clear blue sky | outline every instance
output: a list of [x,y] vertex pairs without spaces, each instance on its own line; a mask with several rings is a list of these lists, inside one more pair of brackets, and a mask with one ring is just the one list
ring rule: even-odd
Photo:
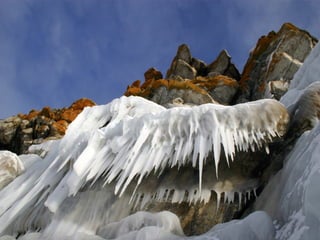
[[273,30],[277,31],[284,22],[291,22],[299,27],[307,30],[316,37],[320,37],[320,7],[318,0],[232,0],[68,0],[0,0],[0,119],[19,113],[27,113],[32,109],[40,109],[45,106],[57,108],[68,106],[77,99],[87,96],[100,105],[122,95],[128,84],[137,79],[144,79],[143,74],[150,67],[157,67],[164,75],[180,44],[185,43],[190,46],[192,55],[210,64],[222,49],[226,49],[241,72],[250,52],[255,45],[259,37]]

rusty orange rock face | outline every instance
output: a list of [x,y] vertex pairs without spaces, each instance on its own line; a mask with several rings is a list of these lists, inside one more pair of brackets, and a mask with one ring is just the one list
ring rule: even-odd
[[64,135],[67,128],[69,124],[66,120],[58,120],[60,121],[53,122],[52,127],[59,133],[57,134]]
[[57,130],[57,131],[60,135],[64,135],[65,131],[70,123],[80,114],[85,107],[88,107],[96,105],[93,101],[87,98],[82,98],[72,103],[71,107],[59,109],[52,109],[49,107],[45,107],[43,108],[39,111],[35,110],[31,110],[28,114],[20,114],[17,116],[24,120],[32,121],[37,118],[41,118],[43,122],[44,122],[48,125],[52,125],[53,128]]
[[82,111],[85,107],[97,105],[93,101],[87,98],[82,98],[78,100],[73,103],[69,108],[70,109],[76,110],[80,110]]
[[155,68],[151,68],[147,70],[144,74],[145,80],[153,79],[155,80],[162,79],[163,77],[162,73],[156,69]]

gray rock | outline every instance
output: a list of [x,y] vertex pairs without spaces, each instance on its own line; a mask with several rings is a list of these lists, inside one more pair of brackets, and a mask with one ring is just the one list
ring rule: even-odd
[[188,46],[189,45],[183,44],[179,46],[177,51],[176,58],[176,59],[180,59],[184,61],[189,64],[191,63],[192,58],[190,50]]
[[174,89],[169,89],[164,86],[158,88],[154,90],[153,96],[150,100],[155,102],[166,107],[173,107],[174,105],[174,100],[178,98],[182,100],[183,104],[190,105],[198,105],[208,103],[214,103],[215,101],[211,98],[209,94],[206,94],[198,93],[190,89],[180,89],[172,88]]
[[173,62],[168,74],[167,79],[178,79],[175,77],[180,77],[184,79],[189,79],[191,80],[195,78],[197,74],[197,71],[185,61],[180,59],[178,59]]
[[200,76],[206,76],[207,74],[207,67],[206,63],[196,58],[192,58],[191,65],[197,72],[197,75]]
[[19,117],[11,117],[0,121],[0,148],[2,148],[2,149],[6,146],[10,144],[14,137],[17,131],[17,129],[22,121]]
[[230,86],[226,85],[222,85],[214,88],[214,89],[209,92],[213,99],[220,103],[225,105],[229,105],[232,101],[238,89],[238,87]]
[[222,50],[218,56],[216,60],[215,60],[210,64],[209,64],[207,68],[208,76],[224,75],[235,79],[238,80],[240,79],[240,75],[239,72],[235,66],[231,61],[231,57],[230,56],[226,50]]
[[222,50],[218,56],[216,60],[215,60],[210,64],[208,66],[208,70],[209,74],[211,72],[219,73],[217,74],[223,75],[224,73],[227,69],[230,62],[231,58],[227,52],[226,50]]
[[[266,36],[261,37],[257,43],[255,49],[251,52],[242,74],[240,82],[242,86],[241,93],[237,102],[242,102],[246,99],[248,101],[269,97],[279,99],[285,92],[283,86],[281,91],[275,90],[277,94],[273,94],[269,85],[269,82],[276,81],[284,81],[282,85],[289,84],[296,72],[302,64],[304,60],[314,47],[317,42],[317,40],[307,32],[298,28],[291,24],[285,23],[277,33],[272,31]],[[276,86],[281,86],[278,82]]]
[[189,47],[185,44],[183,44],[178,47],[177,53],[172,62],[170,67],[167,72],[166,77],[166,79],[177,79],[177,77],[180,77],[184,79],[193,79],[197,76],[197,72],[195,68],[191,66],[192,62],[192,58]]

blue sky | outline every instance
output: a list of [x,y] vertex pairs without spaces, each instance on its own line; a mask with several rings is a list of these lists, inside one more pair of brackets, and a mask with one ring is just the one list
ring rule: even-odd
[[259,37],[273,30],[278,30],[284,22],[291,22],[299,27],[307,30],[316,37],[320,37],[320,8],[317,0],[202,0],[50,0],[0,0],[0,119],[21,113],[27,113],[32,109],[40,109],[45,106],[56,108],[68,106],[74,101],[82,97],[90,98],[99,104],[104,104],[123,94],[127,86],[136,79],[144,79],[144,72],[150,67],[155,67],[165,74],[180,44],[185,43],[190,46],[192,55],[210,64],[222,49],[226,49],[241,72],[250,52],[255,45]]

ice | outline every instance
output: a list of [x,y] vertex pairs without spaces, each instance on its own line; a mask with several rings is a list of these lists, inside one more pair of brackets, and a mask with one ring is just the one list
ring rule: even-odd
[[[263,100],[254,103],[242,104],[232,107],[225,107],[209,104],[191,108],[165,109],[155,113],[146,113],[140,116],[122,119],[116,125],[112,122],[92,133],[84,149],[72,151],[70,158],[75,159],[73,172],[79,178],[69,175],[73,186],[68,186],[71,194],[76,193],[83,184],[92,179],[96,179],[104,173],[107,183],[117,180],[115,191],[121,195],[135,178],[139,178],[138,184],[140,184],[143,178],[153,171],[162,171],[167,167],[183,166],[191,161],[194,167],[199,165],[199,186],[201,190],[202,172],[203,164],[209,153],[214,149],[216,166],[218,166],[220,158],[221,144],[228,159],[233,159],[236,148],[246,151],[262,147],[263,143],[271,138],[281,134],[278,130],[277,125],[282,119],[287,117],[286,112],[280,104],[272,100]],[[261,108],[266,109],[266,116],[262,114],[254,130],[253,126],[257,116],[251,113]],[[147,101],[136,97],[129,97],[130,102],[138,106],[142,101],[145,105]],[[72,129],[80,124],[81,116],[72,125],[66,136],[73,135]],[[238,131],[238,123],[245,128],[239,135]],[[117,100],[123,102],[129,101],[126,97]],[[108,115],[114,115],[114,113],[106,113],[105,117],[109,119]],[[86,117],[90,117],[91,113],[84,113]],[[125,143],[124,147],[119,147],[120,143]],[[67,142],[65,148],[70,149]],[[250,132],[246,131],[248,127]],[[155,105],[151,104],[150,108]]]
[[[310,239],[319,239],[320,233],[319,227],[320,223],[320,206],[319,202],[320,196],[319,186],[320,178],[320,122],[315,120],[313,129],[304,133],[299,139],[292,150],[285,159],[283,169],[273,177],[255,203],[255,209],[266,211],[277,223],[278,227],[276,235],[276,239],[282,240],[285,239],[295,240]],[[319,68],[320,60],[320,45],[318,44],[308,57],[303,65],[296,74],[287,94],[280,100],[289,108],[294,105],[301,95],[317,84],[320,77],[320,72]]]
[[24,171],[25,167],[24,167],[23,163],[17,155],[9,151],[0,151],[0,189],[1,189],[8,184]]
[[[268,149],[267,145],[273,138],[283,135],[288,121],[288,114],[283,105],[274,100],[264,100],[231,106],[208,104],[167,109],[140,97],[121,97],[106,105],[86,108],[69,127],[66,134],[62,140],[52,141],[30,148],[30,152],[39,154],[42,158],[31,155],[20,156],[26,171],[16,178],[0,192],[0,239],[5,239],[5,234],[27,233],[22,238],[29,239],[106,239],[112,237],[116,239],[252,239],[316,239],[319,235],[320,216],[319,191],[317,186],[320,180],[320,124],[316,122],[313,130],[302,135],[289,155],[285,159],[284,167],[269,183],[256,204],[257,211],[245,218],[216,226],[200,236],[188,237],[183,235],[177,216],[167,212],[155,213],[139,212],[132,215],[132,209],[147,206],[151,201],[190,202],[208,202],[213,194],[217,196],[217,210],[221,201],[232,202],[239,198],[239,205],[256,195],[257,179],[244,179],[239,176],[232,176],[228,170],[218,171],[222,151],[231,169],[236,151],[254,151],[258,149]],[[298,95],[303,93],[307,86],[320,78],[320,48],[318,44],[295,76],[288,92],[281,101],[287,107],[294,103]],[[273,223],[276,220],[279,227],[276,233]],[[196,179],[194,173],[196,168],[198,172]]]
[[306,59],[304,63],[299,69],[294,76],[290,84],[289,91],[282,97],[280,101],[288,108],[290,108],[290,106],[294,105],[301,95],[306,88],[311,84],[317,81],[319,81],[320,71],[319,64],[320,66],[320,44],[317,44],[315,47]]
[[307,132],[301,136],[295,147],[286,160],[286,164],[283,170],[277,174],[273,180],[269,184],[259,198],[256,204],[256,209],[262,209],[268,212],[273,218],[279,222],[281,227],[277,234],[278,239],[316,239],[320,236],[320,232],[318,227],[320,223],[319,204],[320,193],[318,188],[318,184],[320,180],[320,164],[319,160],[320,152],[320,123],[311,132]]
[[[223,147],[227,159],[232,161],[236,149],[247,151],[262,147],[271,138],[282,133],[279,125],[286,124],[287,113],[281,104],[273,100],[263,100],[231,107],[209,104],[198,106],[167,109],[154,103],[139,97],[121,97],[106,105],[86,108],[69,127],[65,136],[62,140],[48,142],[41,145],[31,147],[30,151],[40,154],[44,159],[29,159],[25,157],[28,167],[26,172],[19,177],[0,193],[1,206],[0,211],[0,232],[15,232],[13,225],[18,229],[31,229],[35,222],[43,226],[49,224],[51,217],[45,220],[36,214],[42,212],[46,217],[48,209],[55,215],[65,200],[73,196],[77,196],[79,191],[88,185],[93,187],[98,182],[113,186],[114,193],[121,196],[126,195],[130,198],[146,177],[155,173],[157,177],[168,169],[177,168],[176,173],[181,168],[189,164],[199,169],[199,179],[190,186],[185,185],[182,189],[169,183],[168,188],[172,195],[167,198],[174,202],[190,201],[188,202],[208,201],[213,191],[229,194],[230,189],[208,187],[208,180],[203,179],[203,167],[210,152],[214,151],[214,160],[217,174],[221,151]],[[142,192],[143,196],[147,196],[148,191]],[[219,179],[224,182],[223,173]],[[213,181],[218,181],[216,177],[212,176]],[[153,194],[160,194],[156,190]],[[261,112],[258,116],[255,112]]]
[[128,233],[136,232],[141,229],[152,226],[162,229],[170,233],[174,233],[174,234],[182,236],[184,235],[180,225],[180,222],[176,215],[172,213],[167,211],[156,213],[142,212],[138,212],[125,218],[118,222],[113,222],[98,230],[97,234],[107,239],[115,239],[130,234]]

